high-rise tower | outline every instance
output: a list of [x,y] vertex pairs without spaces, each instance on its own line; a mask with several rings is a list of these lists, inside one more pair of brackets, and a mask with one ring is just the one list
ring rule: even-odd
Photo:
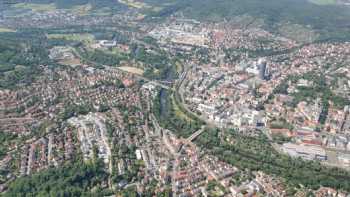
[[259,70],[259,78],[262,80],[264,80],[266,76],[266,70],[267,64],[266,59],[260,58],[258,61],[257,66]]

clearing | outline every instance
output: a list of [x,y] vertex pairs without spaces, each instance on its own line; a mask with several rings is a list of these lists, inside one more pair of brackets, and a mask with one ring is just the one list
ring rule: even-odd
[[81,63],[80,59],[76,58],[72,59],[62,60],[57,63],[59,63],[63,65],[74,67],[78,65],[81,65]]
[[0,27],[0,33],[5,33],[12,32],[16,32],[16,30],[11,29],[4,27]]
[[124,71],[139,75],[143,75],[144,71],[142,69],[134,67],[128,66],[122,66],[117,68],[119,68],[119,69]]
[[25,9],[29,9],[34,12],[39,12],[52,11],[56,10],[56,7],[54,3],[46,4],[29,3],[20,3],[13,5],[14,8]]
[[132,0],[119,0],[119,2],[128,6],[131,7],[139,9],[143,9],[145,8],[147,9],[152,7],[143,2]]
[[90,12],[92,9],[93,8],[91,4],[90,3],[83,5],[79,5],[75,6],[69,10],[71,11],[71,12],[76,14],[80,16],[84,16],[90,14]]
[[73,41],[77,41],[86,43],[90,43],[94,42],[95,38],[92,34],[89,34],[85,33],[83,34],[48,34],[47,37],[49,39],[63,39]]
[[335,0],[309,0],[309,2],[319,5],[333,5],[337,3],[337,1]]

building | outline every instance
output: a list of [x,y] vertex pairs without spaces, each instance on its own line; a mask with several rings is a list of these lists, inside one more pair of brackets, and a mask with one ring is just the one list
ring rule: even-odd
[[259,70],[259,77],[261,80],[265,80],[266,78],[266,71],[267,63],[265,59],[261,58],[258,61],[257,66]]
[[283,151],[293,157],[300,157],[307,160],[327,160],[327,158],[326,151],[322,148],[317,146],[301,145],[290,143],[285,143],[284,145],[283,143],[282,149]]
[[114,47],[118,44],[117,43],[116,41],[102,40],[99,42],[100,46],[105,47]]
[[339,162],[340,162],[345,165],[348,166],[350,166],[350,154],[341,154],[337,156],[339,157],[338,158]]

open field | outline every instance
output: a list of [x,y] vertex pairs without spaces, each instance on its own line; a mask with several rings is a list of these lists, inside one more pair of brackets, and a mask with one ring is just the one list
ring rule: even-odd
[[74,41],[78,41],[82,42],[91,43],[93,42],[95,38],[94,37],[92,34],[49,34],[48,33],[47,38],[52,39],[64,39]]
[[335,0],[309,0],[310,2],[318,5],[332,5],[337,3],[337,1]]
[[142,69],[134,67],[128,66],[122,66],[117,68],[119,68],[119,69],[124,71],[139,75],[143,75],[144,71]]
[[111,10],[112,9],[108,7],[104,7],[99,9],[92,11],[94,12],[91,12],[92,15],[99,16],[107,16],[112,14]]
[[279,33],[286,37],[294,40],[301,43],[309,43],[314,41],[318,39],[320,35],[318,34],[310,28],[309,27],[296,24],[292,24],[286,23],[285,24],[281,24],[278,29]]
[[82,16],[84,16],[90,14],[90,10],[91,11],[93,7],[92,6],[89,2],[88,4],[75,6],[70,9],[70,11],[74,13],[75,14]]
[[70,66],[75,67],[73,66],[80,65],[81,63],[81,61],[77,58],[73,59],[59,61],[59,63],[63,65]]
[[151,7],[152,6],[147,5],[146,3],[134,0],[117,0],[121,3],[133,8],[142,9],[147,9]]
[[0,27],[0,33],[5,33],[12,32],[16,32],[16,30],[11,29],[3,27]]
[[183,67],[181,63],[177,61],[175,64],[176,66],[176,72],[180,74],[181,73],[183,72]]
[[57,8],[56,7],[54,3],[48,4],[44,4],[28,3],[20,3],[13,5],[14,8],[25,9],[29,9],[33,11],[34,12],[38,12],[53,11]]

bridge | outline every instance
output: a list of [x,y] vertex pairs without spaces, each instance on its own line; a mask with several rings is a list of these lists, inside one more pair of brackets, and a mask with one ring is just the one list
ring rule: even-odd
[[[114,68],[113,69],[117,68],[115,69],[117,69],[122,72],[127,73],[132,75],[136,78],[140,80],[143,80],[151,83],[156,86],[169,90],[172,90],[172,87],[168,85],[172,85],[174,83],[170,81],[162,81],[152,80],[137,74],[123,70],[118,67],[116,67]],[[108,68],[110,67],[106,66],[104,67]]]
[[191,144],[193,140],[194,140],[199,136],[205,131],[205,126],[201,126],[203,127],[197,131],[187,138],[182,141],[183,143],[180,144],[177,148],[176,152],[179,153],[184,145],[186,145]]
[[203,127],[197,131],[190,136],[185,140],[188,142],[192,142],[194,140],[205,131],[205,126],[201,126]]
[[160,82],[147,79],[142,79],[146,81],[147,81],[156,86],[158,86],[165,89],[170,90],[172,90],[172,88],[168,86],[163,84],[163,83]]
[[159,124],[156,118],[152,112],[150,115],[150,119],[152,123],[155,128],[156,133],[158,133],[160,135],[162,133],[162,129]]
[[156,81],[163,84],[169,84],[170,85],[174,83],[173,81]]

